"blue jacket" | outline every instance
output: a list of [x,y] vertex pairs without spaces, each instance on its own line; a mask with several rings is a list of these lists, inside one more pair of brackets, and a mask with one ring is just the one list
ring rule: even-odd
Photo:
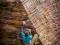
[[20,32],[20,34],[24,44],[30,44],[32,40],[32,35],[30,34],[27,36],[26,37],[24,32]]

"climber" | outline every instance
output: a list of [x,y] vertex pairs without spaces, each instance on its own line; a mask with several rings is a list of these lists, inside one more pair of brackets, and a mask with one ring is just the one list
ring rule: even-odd
[[[23,20],[23,24],[22,28],[19,33],[20,40],[20,44],[23,45],[26,44],[24,45],[29,45],[30,44],[32,40],[32,36],[36,33],[35,29],[32,24],[31,21],[27,20],[25,20],[24,22]],[[24,44],[22,44],[22,43],[23,43]]]

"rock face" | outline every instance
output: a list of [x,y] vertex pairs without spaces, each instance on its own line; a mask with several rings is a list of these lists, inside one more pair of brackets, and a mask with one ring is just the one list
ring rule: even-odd
[[[0,2],[0,39],[1,37],[0,41],[0,43],[2,39],[2,43],[5,42],[6,44],[7,45],[15,45],[16,41],[14,44],[14,42],[16,39],[16,31],[17,31],[21,28],[22,24],[22,21],[26,19],[27,19],[27,14],[22,4],[21,3],[20,1],[19,3],[15,1],[11,2],[10,1],[8,2],[4,0],[1,1],[3,2]],[[4,3],[4,1],[5,1],[5,2]]]
[[24,6],[28,14],[28,16],[36,29],[37,32],[40,36],[40,40],[42,41],[43,45],[60,45],[60,0],[20,0]]

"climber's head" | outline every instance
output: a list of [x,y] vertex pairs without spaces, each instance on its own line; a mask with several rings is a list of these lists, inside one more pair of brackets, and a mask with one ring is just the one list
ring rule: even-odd
[[27,35],[31,34],[31,29],[27,29],[25,32],[26,36]]

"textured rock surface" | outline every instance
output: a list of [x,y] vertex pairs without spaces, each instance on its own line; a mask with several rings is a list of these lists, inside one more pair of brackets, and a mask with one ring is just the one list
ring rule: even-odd
[[[0,38],[3,38],[3,42],[4,40],[7,44],[7,42],[9,43],[6,45],[10,45],[8,44],[12,45],[13,45],[14,41],[16,38],[17,37],[14,37],[10,34],[14,32],[14,36],[15,34],[14,30],[15,32],[17,29],[18,28],[21,26],[22,22],[22,19],[23,21],[26,17],[25,18],[26,13],[27,10],[28,16],[36,29],[37,33],[40,35],[40,39],[43,44],[44,45],[60,45],[60,0],[20,0],[24,6],[25,8],[25,9],[23,7],[20,2],[20,4],[16,4],[19,2],[15,3],[17,2],[9,3],[3,3],[2,1],[2,4],[0,0],[0,30],[1,36],[0,34],[1,37]],[[11,2],[9,0],[7,1]],[[26,9],[26,11],[24,10]]]
[[23,4],[25,8],[28,13],[28,16],[35,27],[37,32],[40,36],[40,40],[42,41],[43,45],[60,45],[60,8],[59,10],[60,6],[60,0],[21,0],[21,1]]
[[14,2],[9,2],[11,1],[8,2],[4,1],[6,2],[1,1],[3,2],[0,2],[0,39],[1,37],[0,41],[1,43],[1,40],[7,44],[5,45],[17,45],[14,43],[17,43],[13,41],[16,41],[16,31],[17,31],[21,28],[22,24],[23,23],[21,22],[27,18],[27,14],[24,8],[21,3],[20,1],[20,3]]

